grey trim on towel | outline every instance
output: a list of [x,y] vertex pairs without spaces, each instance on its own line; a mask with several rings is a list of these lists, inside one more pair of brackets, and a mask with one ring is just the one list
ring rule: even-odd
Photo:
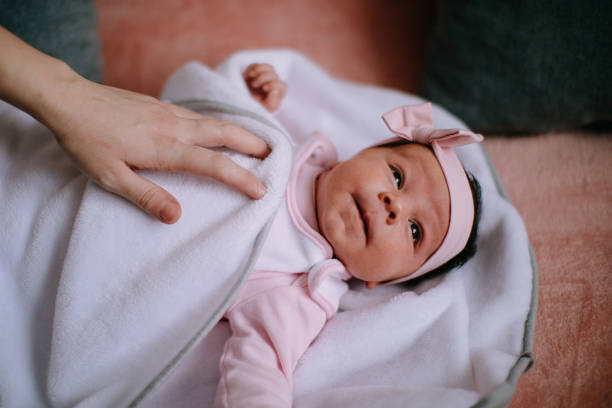
[[195,112],[201,113],[205,112],[210,113],[223,113],[246,117],[253,119],[282,133],[287,137],[289,137],[286,132],[271,121],[251,111],[241,108],[237,106],[214,100],[206,99],[191,99],[193,100],[174,101],[171,103],[189,109]]
[[[169,376],[187,354],[197,347],[200,342],[214,327],[234,300],[238,293],[245,283],[249,274],[259,256],[271,228],[274,215],[278,211],[274,211],[273,215],[266,223],[264,227],[257,236],[251,256],[245,263],[243,272],[240,279],[231,287],[230,294],[217,310],[203,324],[177,353],[150,381],[131,401],[127,407],[131,408],[136,407]],[[247,117],[270,127],[288,137],[285,131],[267,119],[252,112],[227,103],[206,99],[171,101],[171,103],[187,108],[199,113],[221,113]]]
[[[529,242],[529,251],[532,270],[532,286],[530,307],[524,325],[524,331],[521,354],[511,369],[505,381],[480,399],[470,408],[491,408],[506,407],[510,402],[514,394],[520,375],[530,369],[534,362],[533,349],[533,343],[537,305],[538,282],[536,261],[533,249]],[[272,224],[273,216],[266,224],[263,230],[258,234],[251,258],[246,262],[244,271],[240,280],[236,282],[232,288],[231,293],[224,302],[188,341],[184,347],[161,370],[129,403],[128,408],[136,407],[142,402],[144,398],[160,385],[163,381],[189,352],[196,348],[199,343],[210,331],[220,319],[246,281],[249,272],[254,265],[261,251]],[[272,122],[254,113],[232,105],[217,101],[203,99],[172,102],[176,104],[198,112],[207,112],[224,113],[251,118],[286,135],[284,131]],[[480,146],[499,193],[505,200],[510,201],[497,172],[484,148]]]
[[219,321],[245,283],[250,272],[258,258],[271,228],[273,217],[266,223],[264,228],[258,235],[256,239],[252,255],[246,264],[241,277],[233,286],[229,295],[226,300],[196,332],[187,342],[183,348],[179,351],[129,404],[129,408],[137,407],[143,400],[148,395],[160,385],[164,379],[166,379],[182,360],[190,352],[195,349],[200,342],[212,329]]
[[[535,329],[535,324],[537,309],[538,287],[537,265],[533,248],[528,240],[528,247],[532,272],[532,279],[531,300],[529,310],[524,325],[524,331],[521,354],[511,369],[505,381],[484,396],[475,404],[470,408],[491,408],[506,407],[510,402],[514,394],[520,375],[530,369],[533,365],[535,361],[533,354],[533,344]],[[481,149],[500,195],[510,203],[510,200],[507,194],[499,176],[489,156],[484,148],[480,144]]]

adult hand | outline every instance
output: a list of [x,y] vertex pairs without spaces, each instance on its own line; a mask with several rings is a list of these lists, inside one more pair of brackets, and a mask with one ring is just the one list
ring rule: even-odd
[[265,187],[255,176],[224,155],[208,148],[223,146],[260,158],[265,158],[270,151],[265,142],[244,129],[229,122],[198,114],[184,108],[162,102],[149,96],[97,84],[81,78],[67,86],[63,99],[68,101],[45,121],[54,132],[60,144],[73,159],[82,171],[104,188],[129,200],[153,216],[167,223],[174,223],[180,216],[180,206],[177,200],[164,189],[136,173],[134,169],[184,171],[212,177],[256,199],[264,195]]
[[207,148],[223,146],[260,158],[267,156],[269,149],[264,141],[232,123],[201,115],[180,107],[162,102],[152,97],[91,82],[79,76],[64,63],[34,49],[0,26],[0,97],[34,116],[53,131],[59,143],[82,171],[104,188],[127,199],[163,222],[174,223],[179,219],[181,211],[178,201],[164,189],[135,173],[134,169],[185,171],[212,177],[241,191],[253,198],[261,198],[266,189],[255,176],[220,153]]

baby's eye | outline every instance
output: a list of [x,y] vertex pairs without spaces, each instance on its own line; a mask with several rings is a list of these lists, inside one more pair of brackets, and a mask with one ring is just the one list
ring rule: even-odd
[[393,166],[390,167],[398,189],[402,189],[401,188],[403,184],[403,175],[401,171],[397,168]]
[[422,236],[422,231],[420,225],[416,223],[412,222],[410,224],[411,233],[413,241],[416,244],[421,240]]

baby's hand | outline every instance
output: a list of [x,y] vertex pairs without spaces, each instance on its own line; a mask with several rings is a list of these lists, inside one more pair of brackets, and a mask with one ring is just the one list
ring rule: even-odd
[[287,84],[279,79],[278,75],[272,66],[268,64],[258,63],[249,65],[243,73],[243,77],[248,88],[253,97],[265,107],[268,111],[273,112],[279,108],[282,101],[287,92]]

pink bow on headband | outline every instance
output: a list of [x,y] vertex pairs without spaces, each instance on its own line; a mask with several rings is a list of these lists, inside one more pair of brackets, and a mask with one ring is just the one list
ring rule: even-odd
[[433,129],[433,108],[430,102],[420,104],[398,107],[383,115],[383,119],[388,128],[396,135],[402,138],[422,144],[426,144],[431,145],[435,140],[441,147],[456,147],[482,141],[483,136],[464,129]]
[[[446,180],[450,199],[450,218],[447,232],[439,248],[413,273],[405,277],[392,280],[389,285],[418,277],[442,265],[455,256],[465,247],[470,235],[474,218],[474,204],[470,184],[463,166],[452,148],[482,141],[484,137],[468,130],[454,129],[433,129],[433,109],[431,103],[422,104],[399,107],[383,115],[383,120],[391,131],[400,138],[431,146],[432,150],[440,164]],[[394,138],[380,144],[386,143],[398,138]]]

